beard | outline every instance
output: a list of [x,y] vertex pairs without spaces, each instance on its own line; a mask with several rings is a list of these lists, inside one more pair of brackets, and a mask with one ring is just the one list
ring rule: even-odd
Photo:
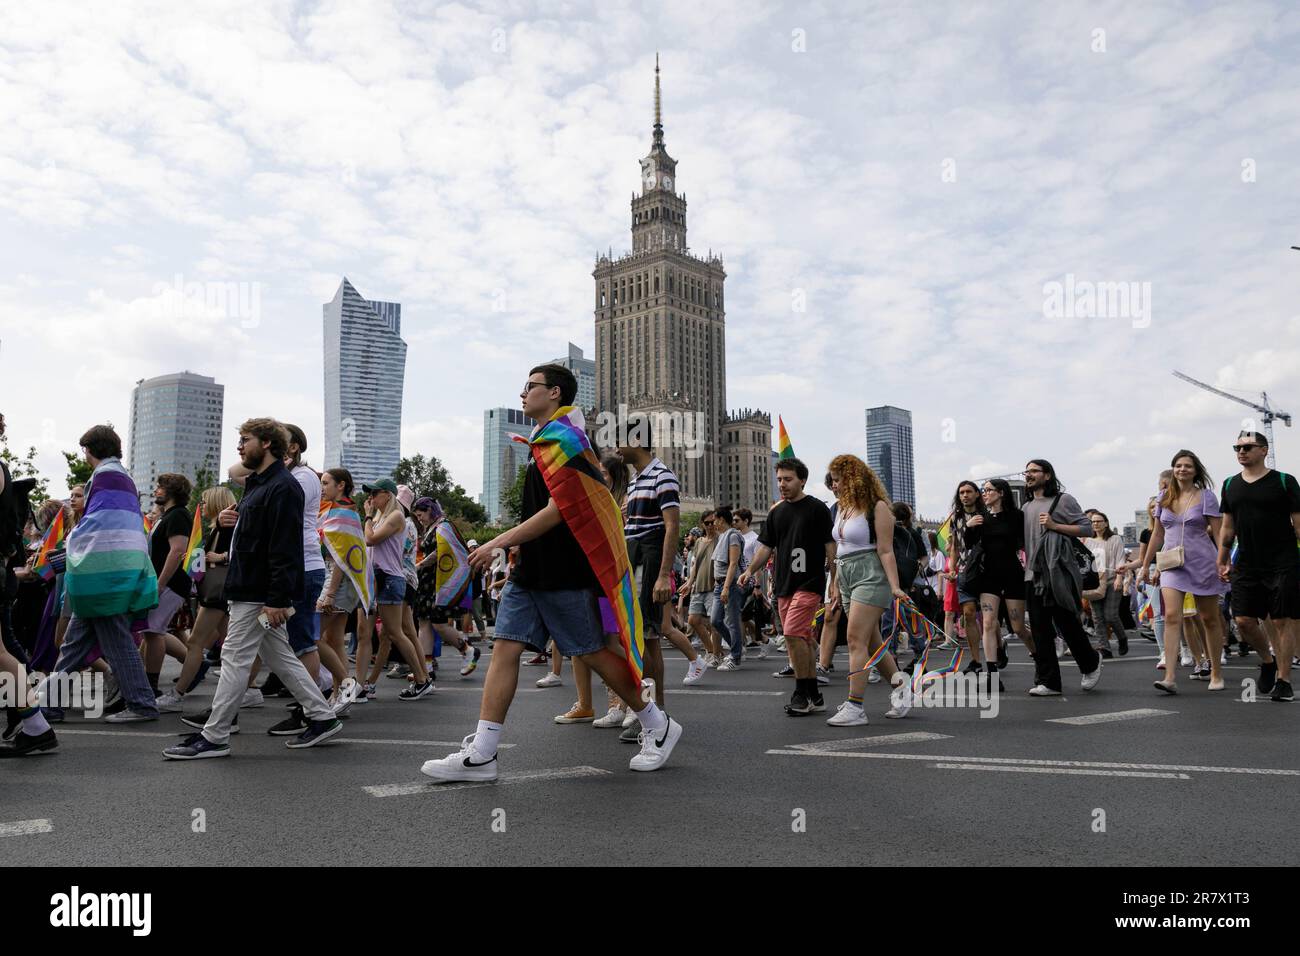
[[255,457],[251,452],[245,452],[241,453],[241,461],[244,466],[255,471],[261,467],[269,453],[264,448],[262,452]]

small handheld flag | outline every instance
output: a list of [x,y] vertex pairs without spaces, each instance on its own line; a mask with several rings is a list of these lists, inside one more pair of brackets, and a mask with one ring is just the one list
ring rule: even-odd
[[53,519],[42,540],[33,569],[43,580],[50,581],[54,580],[56,572],[49,562],[49,557],[51,552],[58,549],[64,540],[64,509],[60,508]]
[[778,438],[778,459],[782,460],[796,457],[795,456],[792,446],[781,416],[778,416],[778,423],[779,427]]
[[201,503],[195,510],[194,519],[183,564],[184,569],[191,578],[196,582],[201,580],[205,573],[205,553],[203,545],[202,508]]
[[936,535],[937,541],[937,546],[940,551],[947,554],[952,528],[952,519],[951,514],[943,523],[938,530]]

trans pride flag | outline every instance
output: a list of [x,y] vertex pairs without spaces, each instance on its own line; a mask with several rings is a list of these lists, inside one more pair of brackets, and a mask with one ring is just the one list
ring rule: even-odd
[[643,624],[624,536],[622,515],[601,476],[597,459],[584,430],[584,421],[580,410],[571,405],[559,408],[551,419],[539,426],[528,440],[516,435],[514,440],[529,444],[533,458],[564,521],[584,551],[610,605],[633,679],[639,684],[642,675],[644,645]]

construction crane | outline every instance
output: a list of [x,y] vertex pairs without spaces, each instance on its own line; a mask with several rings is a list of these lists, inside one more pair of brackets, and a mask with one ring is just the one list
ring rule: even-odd
[[1268,452],[1265,464],[1271,469],[1275,466],[1273,420],[1280,420],[1289,428],[1292,424],[1292,414],[1271,408],[1266,391],[1262,392],[1259,403],[1252,402],[1192,378],[1184,373],[1175,370],[1171,373],[1176,377],[1205,390],[1253,409],[1261,414],[1263,429],[1268,441]]

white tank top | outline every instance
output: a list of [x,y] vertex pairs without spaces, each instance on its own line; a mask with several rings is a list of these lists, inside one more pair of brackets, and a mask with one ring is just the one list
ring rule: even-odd
[[876,550],[876,546],[870,525],[865,516],[861,514],[856,514],[848,519],[837,518],[833,531],[833,536],[837,546],[837,558],[864,551]]

